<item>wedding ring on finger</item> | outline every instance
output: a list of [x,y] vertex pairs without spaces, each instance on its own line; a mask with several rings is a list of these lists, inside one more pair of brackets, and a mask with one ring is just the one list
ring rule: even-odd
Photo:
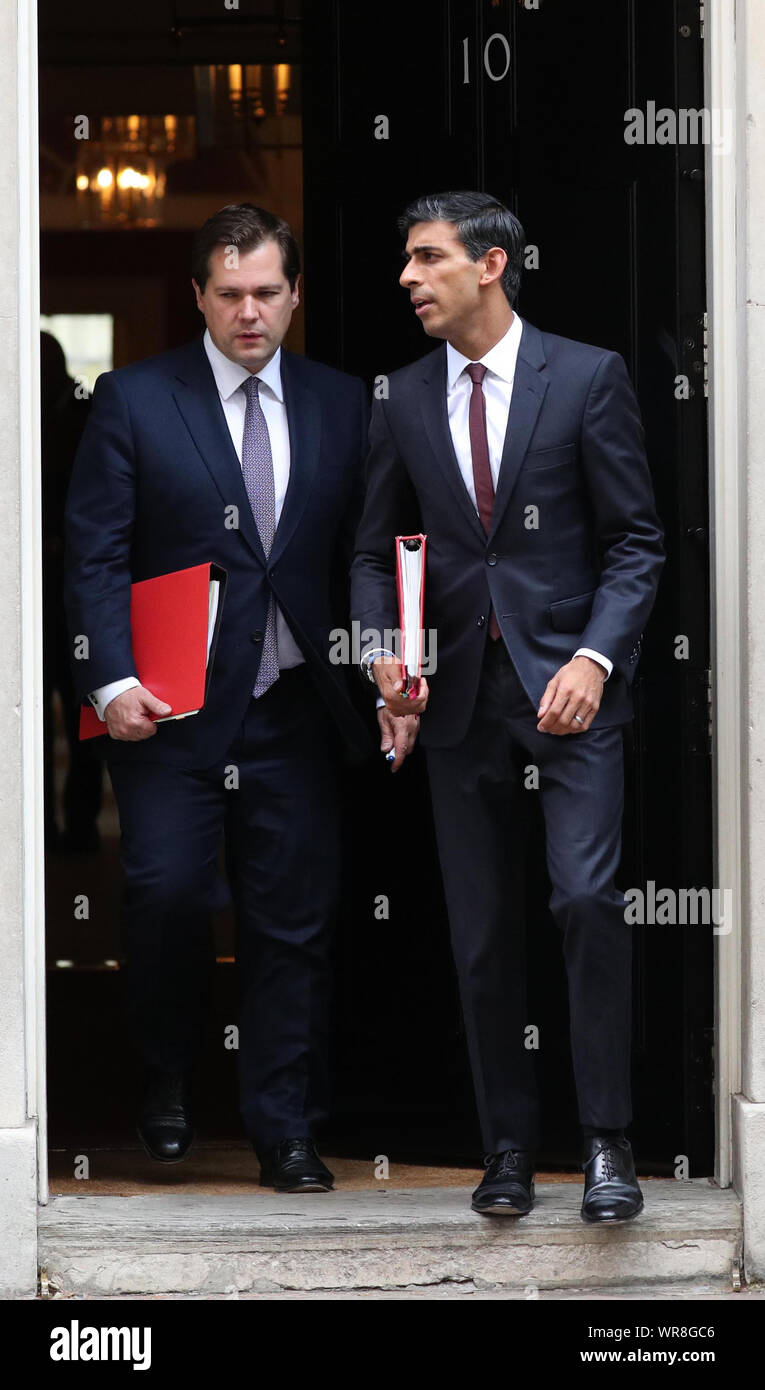
[[577,714],[576,713],[573,717],[577,722],[583,725],[584,723],[584,719]]

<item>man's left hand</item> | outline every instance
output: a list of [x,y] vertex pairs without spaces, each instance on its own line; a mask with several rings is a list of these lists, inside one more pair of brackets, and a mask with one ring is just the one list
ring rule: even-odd
[[538,731],[560,735],[582,733],[588,729],[600,705],[603,685],[606,677],[605,669],[597,662],[586,656],[577,656],[558,670],[546,687],[538,711]]
[[398,717],[392,714],[383,706],[378,709],[378,721],[381,733],[381,749],[383,753],[394,752],[395,757],[391,764],[394,773],[402,766],[405,759],[414,747],[419,730],[419,716],[413,715]]

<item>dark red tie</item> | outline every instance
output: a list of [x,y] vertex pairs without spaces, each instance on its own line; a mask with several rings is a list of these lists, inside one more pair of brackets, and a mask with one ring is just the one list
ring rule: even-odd
[[[465,369],[473,382],[469,408],[469,430],[476,501],[480,519],[487,535],[490,528],[494,499],[494,489],[490,464],[486,420],[486,407],[482,384],[487,368],[481,363],[471,363]],[[490,607],[489,635],[495,641],[501,634],[494,610]]]

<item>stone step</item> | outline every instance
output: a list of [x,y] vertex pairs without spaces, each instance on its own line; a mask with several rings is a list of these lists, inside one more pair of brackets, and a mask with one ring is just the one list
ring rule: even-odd
[[642,1181],[646,1208],[634,1222],[602,1228],[581,1222],[579,1184],[539,1182],[535,1209],[526,1218],[481,1218],[470,1211],[469,1188],[395,1189],[296,1196],[255,1193],[251,1196],[56,1196],[39,1214],[39,1258],[50,1285],[64,1293],[95,1297],[109,1295],[277,1293],[283,1291],[434,1289],[468,1282],[477,1288],[514,1288],[533,1298],[537,1289],[622,1287],[654,1281],[729,1280],[742,1246],[742,1206],[732,1189],[720,1190],[706,1178],[686,1182],[650,1178]]

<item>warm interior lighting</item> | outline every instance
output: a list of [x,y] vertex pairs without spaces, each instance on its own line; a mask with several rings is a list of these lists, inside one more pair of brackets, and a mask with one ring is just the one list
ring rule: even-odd
[[267,113],[263,98],[263,67],[260,63],[246,66],[246,79],[248,94],[252,104],[252,114],[259,119],[264,117]]
[[82,173],[77,176],[76,181],[76,186],[79,191],[84,191],[88,189],[89,185],[89,179],[87,174]]
[[96,186],[102,189],[107,189],[112,187],[114,180],[112,172],[109,168],[103,167],[98,172],[96,176]]
[[151,182],[148,175],[140,172],[131,166],[127,166],[118,173],[117,181],[118,187],[123,190],[128,189],[136,189],[143,190],[148,188]]
[[285,108],[288,102],[290,94],[291,70],[290,65],[286,64],[278,64],[275,69],[276,83],[277,111],[279,115],[283,114]]

